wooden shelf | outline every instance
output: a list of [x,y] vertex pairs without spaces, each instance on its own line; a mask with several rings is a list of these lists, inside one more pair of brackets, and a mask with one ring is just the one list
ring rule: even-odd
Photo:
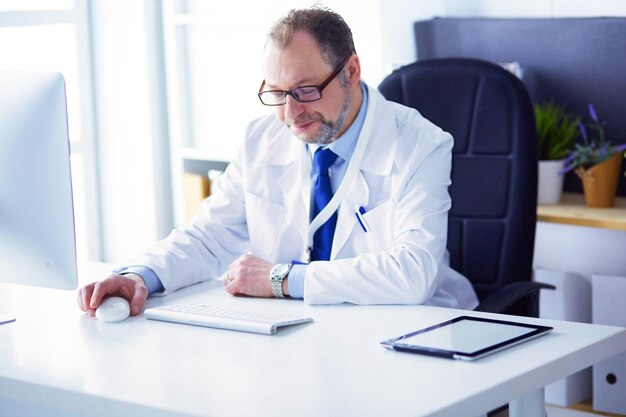
[[592,400],[588,400],[581,403],[574,405],[568,408],[579,411],[589,413],[600,416],[619,417],[624,417],[624,415],[597,411],[593,409]]
[[626,231],[626,198],[622,197],[616,198],[614,207],[608,208],[590,208],[585,205],[583,194],[564,193],[559,204],[538,206],[537,215],[537,221],[565,224],[594,227]]

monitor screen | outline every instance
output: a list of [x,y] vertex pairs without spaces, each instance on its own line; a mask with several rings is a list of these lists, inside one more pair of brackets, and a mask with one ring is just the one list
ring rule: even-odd
[[4,282],[64,289],[75,289],[77,284],[75,237],[65,87],[64,77],[58,73],[34,72],[12,72],[0,71],[0,282]]

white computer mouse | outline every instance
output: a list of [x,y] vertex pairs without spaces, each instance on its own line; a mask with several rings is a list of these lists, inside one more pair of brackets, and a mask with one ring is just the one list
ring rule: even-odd
[[124,320],[129,316],[130,312],[129,302],[121,297],[113,296],[107,298],[102,301],[96,310],[96,318],[100,321],[109,323],[110,322],[118,322]]

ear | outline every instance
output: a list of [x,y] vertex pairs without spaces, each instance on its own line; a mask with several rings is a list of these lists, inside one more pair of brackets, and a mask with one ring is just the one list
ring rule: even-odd
[[358,85],[360,81],[361,77],[360,59],[357,54],[353,54],[346,65],[348,69],[349,79],[349,83],[351,86]]

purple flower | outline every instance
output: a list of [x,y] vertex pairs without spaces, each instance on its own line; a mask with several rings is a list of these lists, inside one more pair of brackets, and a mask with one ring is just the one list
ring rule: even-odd
[[559,175],[564,175],[570,171],[571,171],[578,167],[577,166],[576,164],[568,164],[564,166],[564,168],[559,171],[558,172]]
[[592,122],[586,126],[592,128],[592,136],[589,136],[585,124],[579,120],[578,127],[581,135],[583,139],[583,143],[575,143],[573,150],[564,162],[564,167],[559,173],[564,174],[570,171],[582,168],[586,170],[610,158],[617,153],[626,151],[626,143],[615,145],[609,140],[605,140],[603,123],[599,121],[593,105],[589,103],[589,112]]
[[592,103],[589,103],[589,113],[591,117],[594,122],[598,123],[598,118],[593,105]]
[[588,138],[586,129],[584,125],[581,120],[581,122],[579,122],[579,129],[584,140],[586,143]]
[[564,165],[566,165],[574,159],[576,155],[576,152],[571,152],[564,161]]

